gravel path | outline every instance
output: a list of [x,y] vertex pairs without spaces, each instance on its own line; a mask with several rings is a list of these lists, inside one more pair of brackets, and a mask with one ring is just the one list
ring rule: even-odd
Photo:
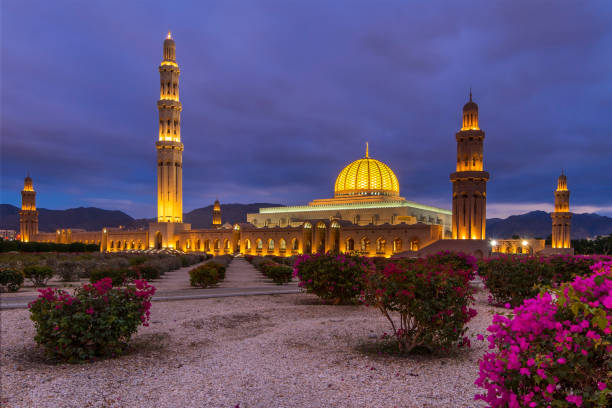
[[[376,342],[375,337],[390,329],[376,310],[360,306],[324,306],[313,296],[305,294],[241,297],[153,303],[151,327],[141,328],[131,342],[133,350],[120,358],[81,365],[48,365],[33,340],[34,329],[27,310],[0,310],[1,370],[0,406],[11,407],[234,407],[238,404],[241,408],[264,407],[468,407],[483,406],[473,401],[478,358],[484,353],[486,345],[473,339],[472,348],[452,357],[414,357],[404,358],[365,354],[357,349],[360,344]],[[486,293],[480,292],[477,298],[478,315],[470,324],[470,336],[483,332],[490,323],[492,308],[486,305]]]
[[[226,272],[226,279],[216,287],[204,289],[191,287],[189,283],[189,271],[205,262],[165,273],[160,280],[151,281],[157,290],[154,300],[178,300],[200,298],[250,295],[255,294],[268,294],[277,293],[282,294],[299,292],[296,280],[283,285],[277,285],[258,271],[242,258],[238,257],[231,262]],[[15,293],[0,293],[0,309],[25,308],[28,303],[36,299],[38,295],[37,290],[27,281],[25,286]],[[66,284],[56,280],[52,280],[47,287],[64,287]],[[88,283],[87,279],[79,282],[73,282],[69,284],[73,287]]]

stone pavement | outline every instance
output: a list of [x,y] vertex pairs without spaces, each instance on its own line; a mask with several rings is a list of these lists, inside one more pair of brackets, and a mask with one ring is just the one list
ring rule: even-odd
[[[186,267],[167,273],[160,279],[152,282],[158,290],[152,301],[161,301],[195,299],[217,297],[261,295],[297,293],[300,291],[295,280],[285,285],[277,285],[258,271],[242,257],[236,257],[228,266],[225,280],[215,287],[204,289],[190,287],[189,282],[189,270],[203,263]],[[0,309],[25,308],[27,304],[37,298],[37,291],[30,287],[26,287],[15,293],[0,293]],[[61,284],[54,284],[50,287],[61,287]],[[87,281],[72,284],[76,286]]]

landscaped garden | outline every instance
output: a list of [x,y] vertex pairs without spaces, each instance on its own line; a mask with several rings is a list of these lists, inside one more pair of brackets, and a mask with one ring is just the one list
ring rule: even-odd
[[[2,310],[2,402],[10,406],[27,406],[45,403],[62,406],[180,406],[249,407],[253,406],[476,407],[607,407],[612,403],[612,258],[596,256],[571,256],[539,258],[501,256],[480,262],[464,254],[442,253],[422,259],[370,259],[346,254],[317,254],[300,256],[294,260],[293,276],[306,293],[285,295],[201,299],[176,302],[151,302],[155,289],[138,275],[103,276],[72,291],[44,288],[28,310]],[[224,279],[231,257],[213,260],[189,270],[190,285],[201,287],[215,286]],[[247,259],[260,273],[278,283],[288,282],[286,260],[254,257]],[[146,265],[151,259],[131,265]],[[39,271],[32,276],[48,276]]]

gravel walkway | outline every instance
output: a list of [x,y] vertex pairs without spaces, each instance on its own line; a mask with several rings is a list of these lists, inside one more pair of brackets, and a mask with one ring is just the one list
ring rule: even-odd
[[[452,357],[416,357],[404,358],[365,354],[357,349],[360,345],[375,342],[375,337],[390,329],[376,310],[359,306],[324,306],[313,296],[305,294],[268,296],[241,297],[154,303],[152,309],[152,325],[142,329],[131,341],[133,352],[119,358],[81,365],[48,365],[33,340],[34,329],[27,310],[0,310],[1,362],[2,367],[0,405],[10,407],[234,407],[248,408],[257,407],[471,407],[481,406],[472,400],[476,389],[473,385],[478,369],[477,361],[487,347],[474,339],[472,348]],[[472,320],[470,334],[483,333],[490,322],[492,308],[486,305],[486,292],[478,295],[478,316]]]
[[[158,291],[152,300],[177,300],[233,296],[247,296],[255,294],[277,294],[296,293],[300,291],[295,280],[283,285],[277,285],[258,271],[241,257],[237,257],[229,265],[226,272],[226,279],[216,287],[204,289],[191,287],[189,283],[189,271],[205,262],[165,273],[160,280],[151,281]],[[36,299],[38,295],[37,289],[33,287],[29,281],[16,293],[0,293],[0,309],[25,308],[28,303]],[[54,279],[49,283],[48,287],[64,288],[67,284]],[[68,288],[79,286],[84,283],[88,283],[88,279],[68,284]]]

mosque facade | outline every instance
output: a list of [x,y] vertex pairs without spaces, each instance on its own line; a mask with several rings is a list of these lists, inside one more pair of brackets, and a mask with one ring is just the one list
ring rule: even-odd
[[[102,252],[172,248],[186,252],[205,252],[215,254],[243,254],[289,256],[307,253],[335,251],[355,253],[370,256],[417,256],[444,250],[458,250],[482,257],[490,251],[485,233],[486,219],[486,185],[490,175],[483,170],[483,151],[484,133],[478,125],[478,106],[470,99],[463,109],[462,127],[456,135],[457,149],[456,171],[449,176],[453,186],[452,211],[410,201],[400,196],[399,181],[388,165],[371,157],[367,143],[364,157],[350,163],[342,169],[336,179],[333,198],[316,199],[303,206],[261,208],[258,213],[248,214],[244,223],[222,224],[221,205],[216,199],[213,209],[213,226],[206,229],[192,229],[190,224],[183,223],[182,172],[181,112],[182,106],[179,97],[179,68],[176,58],[176,45],[169,32],[163,44],[163,60],[160,65],[159,131],[156,143],[157,157],[157,220],[142,229],[105,228],[101,231],[89,231],[64,229],[49,233],[39,233],[34,191],[31,178],[26,178],[22,194],[21,235],[23,240],[65,243],[77,242],[98,244]],[[566,214],[552,218],[563,220],[559,235],[569,239],[569,220]],[[559,194],[560,200],[569,195]]]

